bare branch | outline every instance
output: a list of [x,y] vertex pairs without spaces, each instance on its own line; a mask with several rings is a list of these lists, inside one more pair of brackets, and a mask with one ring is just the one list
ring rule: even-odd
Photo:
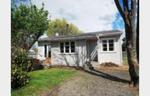
[[131,11],[133,8],[133,0],[131,0]]
[[114,0],[117,7],[123,19],[125,20],[125,15],[123,9],[122,9],[120,4],[118,0]]
[[129,9],[128,2],[129,4],[128,0],[123,0],[124,4],[124,6],[127,10],[129,13]]

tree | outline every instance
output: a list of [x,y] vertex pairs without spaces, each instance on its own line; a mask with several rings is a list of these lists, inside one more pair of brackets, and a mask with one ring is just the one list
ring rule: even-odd
[[28,51],[32,46],[44,32],[46,29],[47,31],[48,23],[48,18],[47,20],[48,11],[44,10],[44,3],[41,9],[38,8],[34,5],[28,5],[20,4],[16,6],[15,5],[15,0],[12,2],[13,6],[11,8],[11,65],[12,63],[11,70],[11,87],[14,88],[22,87],[23,86],[29,82],[29,80],[27,72],[26,73],[29,64],[31,63],[28,57]]
[[138,51],[137,47],[138,43],[139,43],[137,38],[139,37],[139,33],[137,32],[137,28],[140,26],[137,26],[137,22],[139,22],[139,18],[137,18],[138,14],[139,14],[138,10],[137,10],[139,6],[138,3],[140,1],[134,0],[114,0],[117,7],[123,19],[125,25],[125,29],[126,41],[127,54],[129,69],[129,73],[131,78],[131,82],[129,83],[132,83],[135,87],[139,82],[139,77],[137,73],[138,67],[139,66],[138,61],[137,55]]
[[32,46],[44,32],[46,29],[47,31],[48,25],[48,18],[47,20],[48,11],[45,11],[44,8],[44,4],[43,7],[40,9],[39,9],[34,5],[29,5],[29,6],[21,4],[19,7],[15,7],[11,8],[11,36],[12,48],[17,47],[15,48],[19,47],[24,49],[29,50]]
[[47,33],[48,36],[53,36],[57,33],[60,35],[72,35],[75,34],[73,35],[78,34],[81,32],[74,24],[70,23],[72,24],[70,24],[64,19],[54,19],[56,20],[49,21],[49,25]]

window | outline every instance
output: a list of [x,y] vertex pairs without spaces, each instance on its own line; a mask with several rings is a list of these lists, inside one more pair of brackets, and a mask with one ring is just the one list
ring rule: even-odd
[[108,39],[110,40],[102,40],[102,50],[105,51],[114,51],[114,40],[112,39]]
[[64,43],[60,43],[60,52],[63,53],[64,51]]
[[103,51],[107,51],[107,40],[102,40]]
[[66,42],[61,42],[60,45],[60,52],[63,53],[71,53],[75,52],[75,42],[74,41],[68,42],[70,41]]
[[65,42],[65,52],[68,53],[69,53],[69,49],[70,45],[69,47],[69,42]]
[[114,42],[111,38],[111,40],[109,40],[109,51],[113,51],[114,49]]
[[71,52],[75,52],[75,42],[71,42]]

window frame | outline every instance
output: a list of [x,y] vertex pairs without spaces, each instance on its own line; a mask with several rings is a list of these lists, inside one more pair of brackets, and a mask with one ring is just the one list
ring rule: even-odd
[[[74,41],[63,41],[61,42],[59,42],[60,54],[71,54],[76,52],[76,42]],[[71,52],[71,42],[74,42],[74,52]],[[66,52],[66,42],[69,42],[69,46],[68,44],[69,48],[69,52]],[[63,52],[61,52],[61,43],[63,44]]]
[[[106,52],[107,50],[108,52],[108,40],[105,40],[107,42],[103,43],[104,39],[103,41],[102,39],[102,51]],[[104,43],[106,46],[105,45],[106,49],[105,51],[104,49]]]
[[[115,52],[115,38],[108,38],[106,39],[102,39],[101,42],[101,47],[102,45],[101,50],[103,52]],[[103,45],[103,40],[106,40],[106,47],[107,45],[106,49],[108,50],[104,51],[103,48],[104,48]],[[112,42],[113,46],[113,50],[110,50],[110,45],[109,40],[113,40],[113,44]]]
[[[110,39],[108,40],[108,46],[109,44],[108,50],[110,51],[114,51],[114,47],[114,39]],[[111,44],[113,45],[113,46],[110,47],[110,43]],[[111,40],[113,41],[112,43],[109,42]],[[113,50],[110,50],[111,47],[112,47]]]

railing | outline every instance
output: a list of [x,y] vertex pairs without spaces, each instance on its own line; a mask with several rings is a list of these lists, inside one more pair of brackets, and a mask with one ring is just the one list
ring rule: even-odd
[[97,54],[97,44],[96,46],[92,52],[91,52],[90,56],[90,60],[93,61]]

